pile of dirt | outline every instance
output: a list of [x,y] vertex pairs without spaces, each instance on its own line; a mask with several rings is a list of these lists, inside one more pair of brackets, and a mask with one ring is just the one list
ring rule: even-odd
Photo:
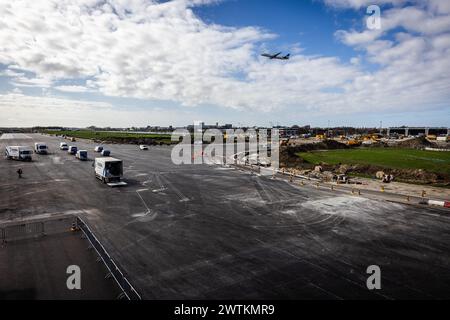
[[[414,183],[425,184],[438,185],[450,185],[450,175],[445,173],[439,173],[431,172],[421,169],[392,169],[384,167],[369,165],[345,165],[345,173],[349,174],[353,173],[367,175],[376,178],[377,172],[383,171],[385,174],[390,175],[392,174],[396,180],[405,182]],[[336,166],[334,169],[335,172],[342,172],[344,168],[341,168],[344,166]]]
[[404,141],[398,143],[397,146],[402,148],[419,149],[423,149],[429,147],[436,147],[436,144],[429,141],[424,137],[419,137],[417,138],[411,139]]
[[280,161],[280,166],[284,168],[298,168],[306,166],[304,160],[296,155],[296,152],[300,152],[295,150],[297,149],[293,147],[282,147],[280,150],[280,155],[279,153]]

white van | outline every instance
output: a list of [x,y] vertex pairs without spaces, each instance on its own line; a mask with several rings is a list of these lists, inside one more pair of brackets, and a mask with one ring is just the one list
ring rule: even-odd
[[76,154],[76,158],[80,159],[78,160],[87,161],[88,159],[88,154],[87,150],[78,150]]
[[68,154],[75,155],[76,155],[78,150],[76,146],[69,146],[68,149]]
[[13,159],[16,160],[31,161],[32,159],[32,150],[30,147],[24,146],[7,146],[5,152],[5,157],[9,160]]
[[48,153],[48,149],[45,143],[35,143],[35,145],[34,149],[35,153],[40,154],[46,154]]

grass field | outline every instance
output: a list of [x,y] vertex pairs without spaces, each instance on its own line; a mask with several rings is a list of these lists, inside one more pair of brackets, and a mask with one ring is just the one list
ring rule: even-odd
[[368,148],[366,149],[334,150],[306,152],[298,153],[298,155],[309,163],[318,164],[322,162],[330,164],[364,164],[390,168],[403,169],[424,169],[430,172],[438,172],[450,174],[450,152],[442,152],[426,151],[410,149],[384,148]]
[[139,133],[117,132],[95,131],[88,130],[68,131],[54,131],[48,130],[44,133],[50,134],[65,135],[71,137],[86,139],[98,139],[103,140],[118,138],[126,138],[135,139],[146,138],[153,139],[158,141],[170,143],[171,136],[166,134],[147,134]]

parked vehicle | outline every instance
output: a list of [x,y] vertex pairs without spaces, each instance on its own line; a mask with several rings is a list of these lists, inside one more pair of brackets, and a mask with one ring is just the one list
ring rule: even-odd
[[109,157],[111,153],[109,150],[103,150],[101,153],[101,155],[105,157]]
[[76,158],[78,158],[80,160],[84,161],[88,160],[88,152],[85,150],[78,150],[76,154]]
[[68,153],[72,155],[76,155],[77,151],[77,147],[75,146],[69,146],[68,149]]
[[68,150],[68,146],[67,143],[63,142],[61,142],[60,145],[60,149],[65,151]]
[[103,147],[101,146],[96,146],[94,150],[96,151],[94,152],[97,152],[101,153],[103,151]]
[[15,159],[13,160],[31,161],[32,159],[32,150],[30,147],[24,146],[7,146],[5,152],[5,156],[8,160]]
[[144,145],[140,145],[140,150],[148,150],[148,146]]
[[123,174],[123,164],[122,160],[117,159],[110,157],[103,157],[101,158],[96,158],[94,163],[95,173],[96,178],[100,179],[103,183],[107,183],[108,185],[113,187],[116,186],[123,186],[127,184],[121,181]]
[[34,152],[38,154],[46,154],[48,153],[48,149],[46,144],[44,143],[35,143]]

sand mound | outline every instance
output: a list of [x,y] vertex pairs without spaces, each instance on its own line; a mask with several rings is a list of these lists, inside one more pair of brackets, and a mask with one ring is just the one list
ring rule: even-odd
[[420,138],[416,138],[405,141],[399,142],[397,145],[398,147],[416,149],[423,149],[427,147],[435,147],[437,146],[433,143],[429,141],[424,137],[418,137]]

